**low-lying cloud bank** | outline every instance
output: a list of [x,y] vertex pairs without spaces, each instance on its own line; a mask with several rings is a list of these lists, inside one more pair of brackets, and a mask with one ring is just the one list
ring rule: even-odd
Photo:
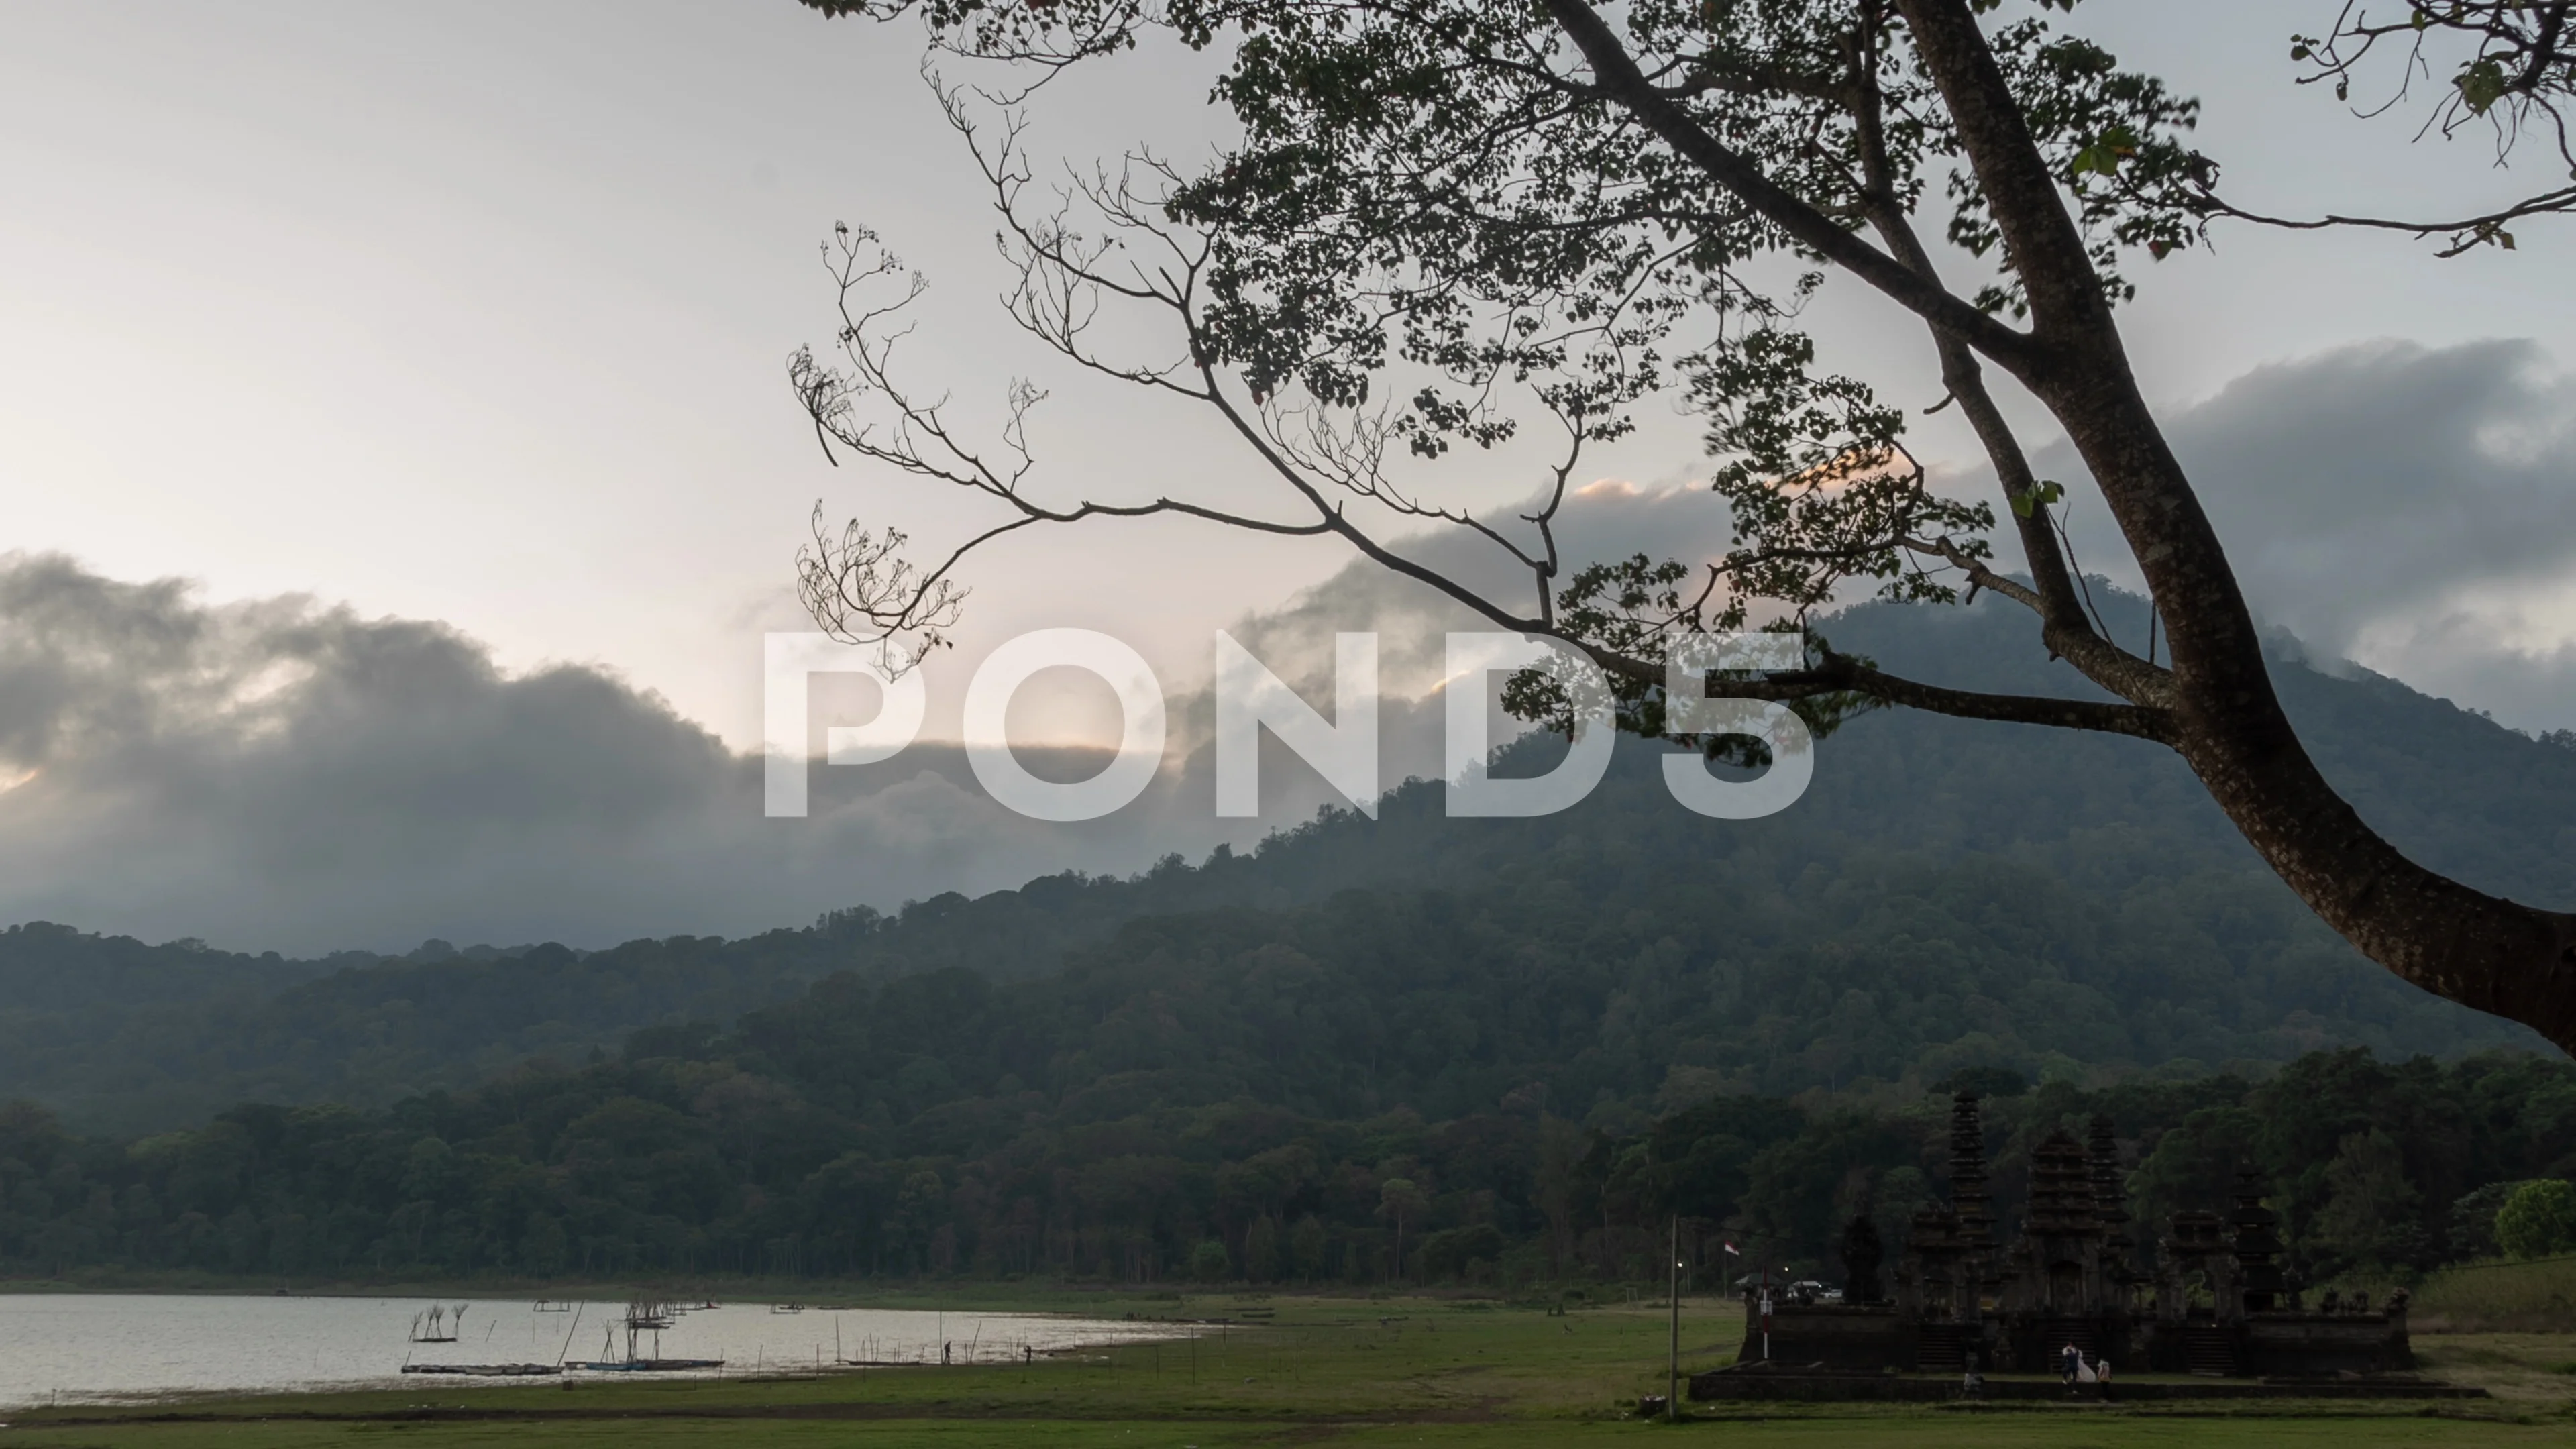
[[[1069,825],[1026,820],[987,797],[955,746],[926,741],[866,767],[812,766],[808,818],[764,818],[761,760],[737,753],[652,693],[586,665],[504,674],[480,643],[438,623],[367,618],[302,597],[210,604],[179,580],[137,584],[104,579],[59,556],[0,556],[0,920],[50,919],[157,941],[188,936],[247,951],[403,950],[427,938],[601,946],[641,936],[748,933],[857,903],[883,908],[953,890],[975,895],[1057,872],[1132,873],[1175,851],[1195,859],[1222,841],[1242,848],[1342,797],[1265,733],[1260,818],[1217,819],[1205,683],[1174,679],[1167,767],[1137,801],[1106,819]],[[1374,567],[1356,566],[1272,612],[1237,621],[1233,633],[1328,711],[1334,629],[1382,629],[1381,788],[1440,772],[1442,631],[1478,626],[1448,601]],[[1696,520],[1713,548],[1724,517],[1703,498],[1605,487],[1577,541],[1632,550]],[[1021,751],[1025,764],[1048,778],[1079,778],[1099,765],[1073,751]],[[1473,572],[1491,564],[1458,539],[1428,542],[1425,560]],[[818,689],[811,736],[835,722],[832,691]]]
[[[0,920],[52,919],[159,940],[191,935],[243,950],[403,949],[425,938],[602,945],[643,935],[746,933],[845,905],[994,890],[1065,869],[1123,873],[1305,819],[1334,795],[1311,771],[1265,742],[1263,819],[1215,819],[1204,696],[1173,700],[1172,764],[1137,803],[1105,820],[1061,826],[1024,820],[986,798],[954,749],[925,743],[870,767],[815,769],[809,819],[765,820],[759,767],[650,693],[588,666],[503,674],[479,643],[437,623],[363,618],[304,597],[209,604],[180,582],[118,583],[55,556],[0,557]],[[2576,469],[2576,389],[2526,344],[2491,343],[2439,350],[2382,345],[2264,369],[2169,420],[2261,613],[2311,642],[2532,728],[2576,726]],[[1238,638],[1322,703],[1335,628],[1384,631],[1383,784],[1439,772],[1439,635],[1472,622],[1420,587],[1357,562],[1323,585],[1233,627]],[[1606,486],[1590,488],[1568,517],[1570,555],[1706,553],[1723,545],[1724,514],[1706,494]],[[1418,557],[1467,571],[1491,566],[1470,540],[1428,540]],[[2097,504],[2075,519],[2090,567],[2110,562]]]
[[[1105,819],[1068,825],[1030,821],[991,800],[953,744],[925,741],[867,767],[811,766],[808,817],[765,818],[761,759],[737,753],[655,695],[595,668],[570,664],[507,675],[478,642],[438,623],[361,617],[302,597],[208,604],[182,582],[128,583],[102,578],[59,556],[0,556],[0,920],[50,919],[156,941],[191,936],[242,951],[403,950],[427,938],[600,946],[642,936],[749,933],[857,903],[885,907],[954,890],[976,895],[1061,871],[1132,873],[1175,851],[1196,858],[1222,841],[1243,847],[1342,798],[1274,740],[1263,738],[1263,815],[1246,821],[1216,818],[1207,694],[1174,696],[1167,766],[1136,802]],[[1440,770],[1436,675],[1441,606],[1363,574],[1236,631],[1329,709],[1332,628],[1384,625],[1394,649],[1381,716],[1383,787]],[[1021,750],[1024,764],[1046,778],[1082,778],[1105,761],[1075,750]],[[810,720],[815,745],[837,717],[824,697]]]
[[815,815],[799,822],[762,818],[759,768],[650,694],[594,669],[569,665],[505,676],[479,644],[435,623],[365,619],[300,598],[209,606],[175,583],[136,585],[102,579],[56,557],[0,562],[0,784],[0,914],[9,919],[50,918],[157,939],[187,934],[246,949],[401,948],[429,936],[514,941],[554,938],[591,946],[647,934],[748,932],[841,905],[998,887],[1066,866],[1069,852],[1104,861],[1143,854],[1157,826],[1142,810],[1072,841],[1003,812],[970,786],[954,758],[921,748],[872,771],[818,771]]
[[[2529,730],[2576,727],[2576,390],[2576,381],[2530,341],[2493,340],[2436,349],[2385,341],[2257,369],[2199,404],[2167,414],[2167,431],[2217,526],[2258,615],[2298,636],[2317,657],[2346,657]],[[2098,501],[2086,490],[2071,517],[2085,564],[2130,585],[2137,581]],[[2063,477],[2083,475],[2069,448],[2045,451],[2042,462]]]

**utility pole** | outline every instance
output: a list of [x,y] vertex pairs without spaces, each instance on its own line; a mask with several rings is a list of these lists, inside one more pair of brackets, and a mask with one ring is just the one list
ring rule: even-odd
[[1678,1422],[1678,1401],[1679,1293],[1679,1278],[1681,1263],[1678,1254],[1678,1213],[1672,1219],[1670,1247],[1670,1354],[1668,1365],[1667,1422]]

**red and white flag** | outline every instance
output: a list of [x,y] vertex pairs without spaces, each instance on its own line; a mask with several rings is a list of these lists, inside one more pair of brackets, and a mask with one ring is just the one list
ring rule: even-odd
[[1723,1250],[1726,1255],[1735,1256],[1741,1256],[1737,1246],[1730,1241],[1723,1243]]

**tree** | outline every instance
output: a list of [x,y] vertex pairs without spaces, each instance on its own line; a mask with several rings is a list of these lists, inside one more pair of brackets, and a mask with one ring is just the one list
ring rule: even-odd
[[1265,1215],[1255,1219],[1246,1231],[1244,1255],[1245,1278],[1257,1283],[1267,1283],[1284,1276],[1281,1266],[1282,1237],[1275,1219]]
[[1200,1241],[1192,1251],[1189,1261],[1192,1277],[1201,1283],[1213,1283],[1225,1281],[1233,1275],[1230,1256],[1223,1242],[1213,1238]]
[[1950,1095],[1963,1092],[1983,1098],[2009,1098],[2022,1095],[2030,1089],[2027,1079],[2019,1072],[1999,1066],[1977,1066],[1959,1069],[1933,1084],[1930,1090],[1937,1094]]
[[1430,1204],[1428,1198],[1411,1179],[1391,1176],[1381,1184],[1379,1214],[1393,1223],[1395,1230],[1392,1264],[1393,1276],[1400,1281],[1403,1277],[1403,1243],[1407,1222],[1418,1217]]
[[1288,1234],[1287,1254],[1292,1268],[1301,1281],[1312,1283],[1324,1268],[1329,1241],[1324,1224],[1310,1212],[1298,1221]]
[[[1024,424],[1042,392],[1014,382],[1000,441],[984,445],[896,374],[891,349],[922,286],[861,226],[826,244],[841,296],[836,361],[799,350],[789,373],[825,446],[981,495],[999,521],[953,553],[916,564],[898,533],[817,527],[800,564],[804,599],[826,630],[916,660],[959,615],[962,559],[993,537],[1092,519],[1175,515],[1277,534],[1330,535],[1502,627],[1557,641],[1595,668],[1524,673],[1506,700],[1533,719],[1607,706],[1623,726],[1756,762],[1861,709],[1885,706],[2134,736],[2175,750],[2268,865],[2335,930],[2403,979],[2576,1045],[2576,916],[2492,896],[2417,865],[2366,825],[2317,770],[2283,712],[2228,556],[2132,375],[2115,309],[2136,292],[2129,268],[2202,241],[2214,225],[2375,228],[2442,240],[2441,254],[2514,245],[2512,224],[2576,208],[2576,186],[2557,185],[2468,217],[2271,216],[2224,191],[2218,162],[2187,144],[2198,105],[2045,18],[2074,0],[2043,0],[2012,20],[1983,0],[1527,0],[803,0],[826,13],[923,19],[938,54],[1015,68],[1030,83],[1159,38],[1226,55],[1214,92],[1241,135],[1203,170],[1140,154],[1043,188],[1008,93],[997,124],[979,109],[991,88],[940,92],[992,190],[1019,279],[1006,304],[1031,335],[1084,367],[1213,410],[1278,484],[1279,508],[1240,511],[1189,498],[1046,500]],[[2502,159],[2527,138],[2574,166],[2560,110],[2576,92],[2576,38],[2566,2],[2421,0],[2392,22],[2351,7],[2290,51],[2300,77],[2382,110],[2442,74],[2426,130],[2488,129]],[[1629,433],[1641,405],[1672,399],[1700,416],[1736,543],[1721,559],[1564,559],[1556,538],[1583,450]],[[2090,682],[2080,698],[1943,688],[1886,671],[1803,628],[1812,612],[1859,589],[1929,603],[1996,593],[2029,611],[2034,644]],[[1927,330],[1944,408],[1958,407],[1995,472],[2006,510],[1938,495],[1902,443],[1907,411],[1826,364],[1799,311],[1830,280],[1857,287]],[[2113,638],[2064,547],[2064,484],[2038,477],[1986,369],[2033,399],[2079,453],[2153,601],[2145,637]],[[1463,453],[1504,468],[1537,430],[1552,438],[1525,505],[1494,511],[1439,501],[1423,480]],[[1448,529],[1477,538],[1521,576],[1509,593],[1425,566],[1385,541],[1391,528]],[[1110,356],[1092,325],[1105,307],[1136,308],[1168,330],[1162,356]],[[1709,634],[1757,625],[1790,635],[1783,654],[1709,652]],[[1998,521],[2019,566],[2007,573],[1989,538]],[[1965,289],[1943,271],[1992,267]]]
[[2451,1257],[2469,1260],[2494,1257],[2501,1251],[2495,1236],[2497,1220],[2503,1206],[2525,1184],[2525,1180],[2505,1180],[2487,1184],[2463,1195],[2450,1208],[2447,1242]]
[[2407,1174],[2402,1146],[2383,1129],[2345,1135],[2324,1174],[2329,1196],[2313,1227],[2318,1246],[2347,1262],[2383,1268],[2423,1256],[2426,1245],[2420,1222],[2421,1196]]
[[1867,1213],[1852,1216],[1844,1228],[1839,1255],[1845,1268],[1844,1301],[1854,1304],[1871,1304],[1881,1300],[1882,1286],[1879,1274],[1884,1254],[1881,1238],[1875,1223]]
[[2495,1234],[2498,1245],[2511,1257],[2525,1259],[2576,1250],[2576,1186],[2561,1180],[2545,1179],[2526,1183],[2516,1190],[2496,1216]]

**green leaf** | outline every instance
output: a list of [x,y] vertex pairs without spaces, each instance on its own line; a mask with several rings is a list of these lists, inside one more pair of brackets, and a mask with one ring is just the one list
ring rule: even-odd
[[2474,113],[2483,115],[2505,94],[2507,87],[2506,76],[2500,63],[2493,59],[2481,59],[2465,67],[2454,80],[2463,100]]
[[2015,515],[2026,519],[2032,517],[2037,509],[2055,504],[2064,497],[2064,489],[2060,483],[2044,480],[2031,490],[2011,497],[2009,501]]

